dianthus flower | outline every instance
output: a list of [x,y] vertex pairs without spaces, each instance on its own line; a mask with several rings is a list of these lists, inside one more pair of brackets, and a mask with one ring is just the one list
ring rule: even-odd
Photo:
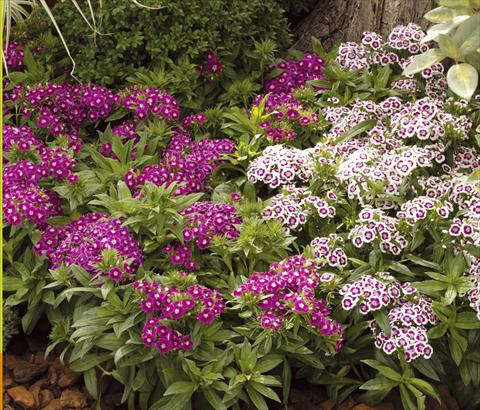
[[136,139],[140,137],[139,136],[136,131],[137,127],[135,123],[131,120],[125,120],[125,121],[118,125],[112,129],[112,135],[116,135],[122,138],[132,139]]
[[404,355],[407,362],[419,357],[430,358],[433,352],[432,348],[428,343],[426,325],[436,323],[436,319],[431,306],[431,302],[418,294],[416,289],[408,283],[401,284],[386,272],[378,272],[375,276],[363,275],[359,280],[343,285],[339,292],[342,297],[342,308],[347,311],[359,306],[359,312],[363,315],[378,311],[385,308],[389,309],[388,316],[388,323],[392,334],[388,337],[383,330],[378,329],[378,324],[374,319],[369,326],[376,337],[375,346],[387,354],[391,354],[396,351]]
[[24,65],[24,50],[21,48],[19,43],[15,41],[10,41],[6,50],[4,54],[5,59],[8,70],[13,70],[18,71],[22,69]]
[[331,234],[327,237],[317,237],[312,240],[310,244],[312,248],[315,257],[326,261],[326,262],[330,267],[339,268],[345,268],[348,264],[348,260],[347,256],[341,246],[343,245],[344,241],[339,235],[335,234]]
[[449,215],[453,210],[453,206],[450,202],[431,199],[425,196],[415,197],[413,200],[405,202],[401,205],[401,211],[397,212],[397,218],[405,220],[409,225],[413,226],[418,222],[428,219],[432,220],[436,215],[442,219],[447,219]]
[[211,201],[205,201],[203,202],[197,202],[188,208],[180,212],[185,219],[188,225],[182,232],[183,238],[185,242],[189,242],[195,240],[198,248],[202,249],[209,246],[212,237],[217,236],[224,236],[230,240],[240,235],[237,226],[242,222],[234,206],[224,203],[215,203]]
[[175,98],[168,94],[166,91],[155,88],[141,88],[137,86],[133,86],[123,91],[124,96],[122,100],[122,106],[126,108],[134,111],[134,116],[137,121],[143,121],[147,119],[150,112],[154,116],[160,115],[163,117],[172,121],[177,121],[180,117],[180,108],[178,103]]
[[112,219],[108,214],[88,213],[62,227],[50,227],[44,230],[39,241],[34,249],[37,254],[46,256],[50,262],[52,270],[64,266],[77,265],[88,271],[96,277],[109,275],[111,268],[119,268],[121,272],[120,278],[115,274],[115,280],[126,279],[135,272],[143,260],[143,255],[138,243],[134,238],[127,227],[122,226],[122,222],[118,219]]
[[[190,336],[182,334],[174,329],[177,323],[182,323],[182,329],[188,319],[195,319],[203,325],[210,324],[221,315],[225,307],[222,295],[217,291],[195,284],[182,288],[174,286],[163,286],[156,283],[142,281],[134,283],[134,287],[142,296],[141,309],[149,315],[142,332],[143,343],[148,347],[156,347],[161,354],[166,354],[173,351],[182,350],[190,350],[194,347]],[[183,276],[187,275],[179,272]]]
[[315,175],[315,162],[309,151],[292,148],[287,148],[281,145],[274,145],[266,148],[261,155],[250,163],[247,175],[249,180],[254,183],[258,182],[262,182],[268,185],[272,188],[276,188],[282,185],[290,185],[296,181],[307,182]]
[[291,60],[283,61],[269,68],[267,71],[271,71],[275,69],[279,69],[283,70],[281,74],[266,83],[264,88],[266,93],[282,94],[282,93],[286,94],[290,93],[296,89],[303,87],[307,81],[322,79],[324,77],[323,70],[325,63],[320,57],[313,54],[305,53],[303,60]]
[[271,200],[270,205],[265,208],[262,212],[262,217],[266,220],[279,220],[287,231],[298,229],[307,222],[308,216],[317,215],[321,218],[333,218],[336,213],[335,207],[331,206],[329,203],[317,196],[312,195],[311,192],[304,188],[297,188],[294,186],[286,186],[283,192],[274,196]]
[[43,228],[48,218],[61,214],[62,210],[61,206],[60,197],[55,193],[47,190],[39,186],[36,182],[30,181],[20,181],[11,183],[3,182],[3,195],[2,210],[6,223],[15,226],[19,225],[24,221],[33,221],[37,228]]
[[397,227],[399,220],[395,218],[387,216],[382,210],[366,207],[360,212],[358,221],[356,226],[349,232],[348,237],[352,242],[355,247],[360,248],[369,243],[376,243],[379,245],[381,252],[385,253],[389,252],[397,256],[407,244],[406,238],[399,232]]
[[27,153],[31,151],[41,153],[45,149],[45,145],[42,141],[38,139],[30,128],[26,126],[17,127],[8,125],[3,125],[2,135],[3,137],[3,152],[11,152],[16,151],[16,154]]
[[407,283],[401,284],[386,272],[378,272],[376,277],[369,275],[364,275],[358,280],[352,283],[348,283],[343,286],[339,292],[342,297],[342,308],[345,310],[353,310],[358,304],[360,313],[364,315],[394,304],[400,299],[402,295],[409,295],[417,291]]
[[53,136],[68,135],[80,128],[86,121],[93,123],[101,119],[106,119],[112,112],[121,97],[104,87],[98,87],[85,84],[56,84],[48,83],[44,86],[29,87],[25,94],[22,110],[24,115],[36,120],[38,127],[47,128]]
[[283,331],[285,324],[298,318],[308,327],[327,337],[333,337],[336,341],[336,352],[340,349],[343,336],[343,330],[337,322],[329,318],[330,311],[325,300],[318,298],[316,291],[321,281],[320,275],[316,270],[317,266],[315,262],[300,255],[296,255],[279,262],[272,263],[267,272],[257,272],[251,275],[247,282],[237,287],[233,293],[234,298],[243,305],[258,309],[259,313],[257,319],[261,327],[278,332]]
[[210,83],[214,78],[222,73],[222,65],[218,58],[217,54],[213,51],[208,51],[204,56],[202,63],[197,65],[196,68],[200,75],[200,79],[205,83]]
[[235,149],[235,144],[232,140],[226,139],[216,140],[205,138],[199,141],[195,141],[190,138],[187,133],[176,133],[165,151],[160,165],[150,165],[146,167],[138,174],[134,169],[125,176],[125,180],[128,186],[133,189],[143,185],[147,182],[151,182],[158,186],[168,186],[176,182],[175,195],[184,195],[192,193],[204,191],[208,183],[208,178],[218,165],[218,161],[223,154],[232,153]]
[[465,274],[471,278],[472,285],[472,289],[468,291],[468,298],[470,306],[476,313],[478,319],[480,320],[480,258],[471,257],[469,261],[470,266],[469,267]]
[[[197,202],[188,208],[180,212],[186,221],[187,225],[182,232],[183,239],[186,245],[193,244],[197,249],[202,250],[208,248],[211,244],[213,239],[217,237],[225,238],[230,241],[240,235],[237,226],[242,222],[234,206],[224,203],[214,203],[210,201],[203,202]],[[170,262],[175,265],[184,265],[188,271],[198,269],[199,265],[191,260],[191,250],[186,246],[181,245],[177,240],[162,250],[170,255]]]
[[397,306],[390,310],[388,314],[388,320],[391,332],[390,337],[377,327],[375,321],[371,324],[372,331],[376,337],[375,345],[378,349],[382,349],[386,354],[391,354],[396,351],[403,354],[407,363],[420,357],[428,359],[433,355],[433,349],[429,342],[426,325],[431,324],[436,324],[436,319],[431,306],[431,302],[421,297],[417,297],[412,301],[403,302],[402,306]]

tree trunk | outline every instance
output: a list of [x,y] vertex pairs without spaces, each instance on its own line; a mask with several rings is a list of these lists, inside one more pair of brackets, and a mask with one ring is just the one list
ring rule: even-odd
[[364,31],[373,31],[385,36],[397,25],[405,25],[411,22],[419,23],[424,29],[429,23],[422,18],[425,13],[435,7],[435,0],[319,0],[314,8],[306,18],[295,28],[296,42],[293,47],[305,51],[311,49],[311,37],[314,36],[320,40],[325,48],[329,49],[338,42],[347,41],[359,41]]

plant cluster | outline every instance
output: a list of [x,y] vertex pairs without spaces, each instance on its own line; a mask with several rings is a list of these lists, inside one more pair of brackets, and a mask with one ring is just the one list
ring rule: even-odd
[[[138,83],[115,90],[91,84],[41,81],[21,88],[6,106],[4,121],[3,214],[6,305],[27,304],[21,327],[28,333],[45,316],[52,325],[50,350],[62,345],[61,359],[83,374],[87,390],[97,400],[101,400],[101,378],[112,376],[124,386],[122,401],[131,409],[188,409],[194,401],[199,408],[222,410],[247,404],[263,410],[273,407],[273,401],[287,403],[293,377],[324,385],[331,399],[340,404],[358,388],[365,403],[376,404],[397,388],[405,409],[425,409],[427,396],[440,401],[435,385],[446,384],[465,409],[478,407],[480,328],[480,211],[479,152],[480,98],[460,99],[450,92],[441,64],[405,77],[401,72],[413,58],[430,47],[418,25],[397,26],[386,40],[374,33],[365,33],[361,43],[346,43],[326,54],[317,40],[313,42],[315,53],[274,63],[261,57],[273,48],[266,42],[242,49],[242,58],[263,49],[263,54],[252,57],[263,83],[213,94],[219,103],[228,95],[233,99],[222,107],[204,109],[206,88],[219,89],[232,68],[210,41],[229,33],[250,42],[263,28],[244,39],[243,24],[270,11],[270,3],[241,2],[242,13],[234,25],[225,11],[206,1],[201,15],[194,0],[156,11],[156,21],[142,32],[144,19],[133,20],[129,6],[120,2],[100,8],[103,24],[129,37],[109,48],[106,59],[97,59],[90,45],[82,48],[85,61],[95,61],[81,72],[107,83],[130,74],[154,55],[196,50],[199,64],[174,64],[172,70],[191,70],[207,79],[189,100],[180,83],[137,71]],[[176,27],[179,19],[164,20],[183,10],[185,19],[201,19],[209,33],[184,33],[191,23]],[[109,43],[109,33],[100,33],[90,40]],[[70,5],[59,3],[55,8],[68,18]],[[158,23],[162,25],[159,38],[149,38]],[[180,43],[178,38],[196,40],[195,44]],[[68,36],[79,25],[73,18]],[[114,24],[128,24],[125,32]],[[131,62],[115,69],[127,57]]]

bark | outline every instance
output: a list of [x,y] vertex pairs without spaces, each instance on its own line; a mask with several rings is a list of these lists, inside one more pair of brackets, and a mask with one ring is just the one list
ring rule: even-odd
[[311,49],[311,37],[316,36],[328,50],[338,42],[347,41],[359,41],[364,31],[373,31],[385,36],[397,25],[403,25],[413,22],[419,24],[425,29],[429,23],[422,17],[425,13],[435,7],[435,0],[319,0],[313,10],[295,29],[296,41],[294,48],[307,51]]

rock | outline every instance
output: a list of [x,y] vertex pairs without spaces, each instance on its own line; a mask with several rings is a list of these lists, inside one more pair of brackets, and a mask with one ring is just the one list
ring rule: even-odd
[[11,376],[10,372],[5,372],[3,375],[3,386],[4,388],[8,388],[12,386],[13,384],[13,380]]
[[83,393],[76,389],[67,389],[62,392],[60,399],[61,404],[65,408],[73,408],[78,409],[87,406],[87,398]]
[[354,406],[352,410],[393,410],[395,409],[393,404],[391,403],[384,403],[374,406],[370,406],[366,404],[358,404]]
[[41,389],[37,384],[36,386],[32,386],[30,389],[30,391],[32,394],[34,398],[35,403],[35,407],[38,407],[40,404],[40,393]]
[[71,386],[77,382],[80,378],[81,377],[81,373],[74,372],[68,368],[65,368],[60,377],[58,381],[58,385],[62,388],[70,387]]
[[57,370],[59,370],[63,368],[64,367],[59,358],[57,356],[52,363],[52,366]]
[[334,406],[335,408],[335,404],[334,402],[330,400],[326,400],[320,404],[320,409],[318,410],[333,410]]
[[49,368],[48,373],[48,383],[51,385],[56,385],[58,378],[57,372],[54,367],[53,365]]
[[64,408],[60,400],[61,399],[55,399],[51,401],[49,401],[51,402],[40,410],[63,410]]
[[46,378],[42,378],[38,380],[31,386],[32,388],[36,386],[40,387],[40,390],[48,385],[48,382]]
[[443,403],[445,407],[449,410],[459,410],[460,408],[456,400],[451,394],[446,385],[441,385],[437,387],[437,389],[441,397]]
[[16,366],[19,359],[13,355],[7,354],[3,357],[3,367],[9,370],[13,370]]
[[40,407],[44,407],[48,404],[55,399],[54,395],[51,390],[45,389],[40,392]]
[[33,355],[33,363],[38,364],[47,364],[47,365],[51,363],[51,361],[45,358],[44,352],[38,352]]
[[19,383],[25,383],[30,381],[40,375],[46,372],[48,367],[45,365],[34,364],[21,360],[17,360],[16,366],[13,370],[13,376],[15,381]]
[[348,399],[338,406],[337,410],[352,410],[355,405],[356,405],[355,401],[351,398],[348,398]]
[[7,390],[8,395],[12,398],[15,403],[25,409],[30,409],[34,408],[35,402],[33,394],[27,390],[24,386],[17,386]]

